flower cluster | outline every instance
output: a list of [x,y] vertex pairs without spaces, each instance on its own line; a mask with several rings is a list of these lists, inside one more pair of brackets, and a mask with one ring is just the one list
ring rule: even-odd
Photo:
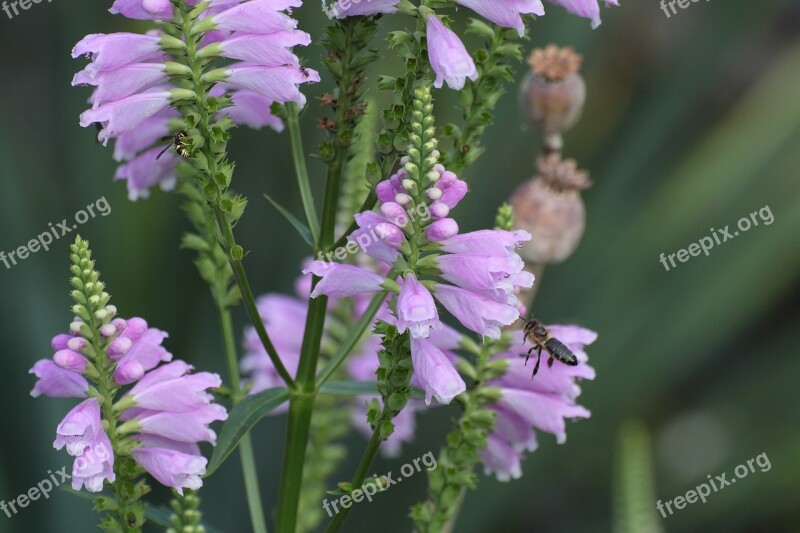
[[[117,428],[117,435],[132,434],[132,457],[159,481],[180,491],[185,487],[196,489],[202,485],[200,477],[204,472],[206,461],[200,454],[197,443],[203,441],[214,444],[216,436],[208,427],[211,422],[227,419],[226,408],[210,402],[214,399],[206,390],[222,385],[218,375],[205,373],[186,374],[192,368],[181,360],[159,366],[173,357],[161,344],[167,333],[148,326],[144,319],[135,317],[130,319],[115,318],[99,329],[107,346],[106,354],[113,363],[111,377],[117,386],[135,384],[118,405],[125,407],[120,416],[125,423]],[[57,335],[51,342],[54,352],[52,359],[39,360],[30,371],[38,377],[32,396],[71,397],[88,398],[69,412],[59,426],[54,446],[59,450],[66,445],[68,453],[76,457],[73,467],[73,486],[77,491],[84,483],[88,491],[97,492],[102,489],[104,479],[114,483],[114,449],[103,427],[99,400],[101,392],[95,387],[90,389],[87,377],[95,382],[101,378],[95,349],[83,334],[87,325],[79,318],[71,326],[72,334]],[[116,312],[114,306],[106,306],[106,311],[111,318]]]
[[[436,76],[434,87],[441,88],[445,81],[451,89],[460,90],[464,87],[467,78],[475,81],[479,75],[472,58],[458,35],[446,26],[432,10],[424,8],[427,30],[426,37],[428,50],[429,62]],[[528,14],[543,16],[545,11],[541,0],[455,0],[459,4],[465,6],[486,19],[500,26],[516,29],[521,37],[524,33],[525,26],[521,15]],[[368,2],[338,2],[331,12],[334,17],[339,18],[389,13],[394,13],[400,0],[372,0]],[[593,29],[600,24],[600,13],[599,0],[547,0],[552,3],[564,7],[573,14],[591,19]],[[605,0],[606,5],[618,6],[618,0]]]
[[[448,216],[467,194],[467,184],[438,163],[439,153],[435,148],[431,98],[429,89],[417,89],[415,96],[410,138],[412,145],[398,172],[375,187],[380,204],[380,213],[366,212],[355,215],[359,228],[350,238],[359,243],[360,232],[373,231],[366,254],[384,263],[400,274],[396,281],[356,266],[315,261],[303,272],[321,277],[310,296],[351,297],[387,289],[399,293],[392,306],[398,333],[409,332],[411,352],[416,377],[426,392],[427,404],[435,397],[440,403],[448,403],[465,389],[465,384],[443,351],[430,340],[431,332],[442,328],[435,299],[467,328],[483,336],[499,339],[501,327],[514,323],[519,317],[517,289],[533,286],[533,275],[523,270],[524,264],[514,250],[531,236],[525,232],[490,230],[459,234],[458,223]],[[419,279],[422,274],[435,279]]]
[[[182,115],[173,107],[182,103],[194,103],[199,98],[198,88],[217,98],[227,95],[231,100],[217,111],[217,118],[228,117],[236,123],[255,128],[269,126],[279,131],[283,128],[282,121],[270,112],[271,103],[296,102],[302,106],[306,100],[297,87],[302,83],[319,81],[318,73],[301,67],[291,48],[310,44],[310,35],[296,29],[297,22],[283,11],[301,4],[300,0],[251,0],[246,2],[215,0],[197,14],[190,36],[169,34],[156,29],[143,35],[131,33],[95,34],[86,37],[73,48],[73,58],[85,55],[91,58],[91,63],[74,77],[72,85],[90,85],[96,87],[89,101],[93,107],[81,115],[80,122],[83,128],[97,123],[99,130],[98,139],[104,143],[115,138],[114,158],[121,163],[114,178],[126,180],[130,199],[147,197],[152,186],[158,185],[165,190],[173,189],[177,180],[176,166],[180,159],[175,153],[158,154],[163,148],[157,144],[170,134],[183,129]],[[168,20],[178,16],[170,0],[117,0],[110,11],[135,19]],[[237,61],[224,68],[208,72],[200,80],[197,66],[201,61],[223,58]],[[181,155],[192,156],[187,146]]]
[[576,326],[548,326],[550,333],[564,343],[577,357],[579,364],[575,366],[556,364],[538,373],[535,378],[531,380],[530,369],[525,363],[522,333],[518,331],[513,334],[512,350],[496,356],[496,359],[505,359],[508,367],[504,377],[490,382],[488,386],[500,388],[500,398],[492,408],[496,413],[496,426],[494,432],[489,435],[487,448],[481,453],[486,474],[494,473],[499,481],[519,478],[522,474],[521,465],[524,451],[534,451],[538,445],[535,429],[554,434],[559,444],[566,441],[565,420],[576,418],[588,418],[591,412],[575,403],[581,391],[575,380],[595,378],[595,370],[587,364],[588,358],[584,350],[585,346],[593,343],[598,336],[595,332]]

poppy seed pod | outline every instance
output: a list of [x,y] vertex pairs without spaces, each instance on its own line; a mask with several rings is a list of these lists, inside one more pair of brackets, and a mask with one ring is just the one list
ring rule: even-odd
[[562,161],[558,154],[551,154],[537,159],[537,175],[517,189],[511,199],[515,219],[514,227],[531,233],[533,237],[530,241],[523,243],[519,254],[528,264],[538,264],[559,263],[568,258],[578,246],[584,232],[585,224],[585,208],[579,192],[591,186],[588,173],[577,168],[577,163],[573,160]]
[[575,124],[581,115],[586,95],[585,83],[579,71],[583,58],[570,47],[560,48],[552,44],[543,49],[534,50],[528,60],[532,69],[522,83],[520,94],[520,104],[522,111],[533,128],[544,136],[544,142],[547,152],[560,151],[562,146],[561,135]]

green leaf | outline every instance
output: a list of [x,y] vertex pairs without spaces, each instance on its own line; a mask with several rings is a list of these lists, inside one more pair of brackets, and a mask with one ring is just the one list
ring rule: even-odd
[[[354,381],[330,381],[323,384],[320,389],[321,393],[339,396],[378,396],[379,393],[375,382]],[[423,399],[425,396],[424,391],[412,387],[410,397],[417,399]]]
[[257,423],[265,416],[289,399],[290,393],[284,386],[267,390],[257,394],[247,397],[230,411],[229,416],[221,431],[216,448],[207,468],[206,477],[214,473],[219,467],[236,448],[241,440],[250,430]]
[[264,197],[281,213],[298,232],[301,236],[310,246],[315,246],[312,238],[310,229],[287,210],[280,205],[268,195],[264,193]]

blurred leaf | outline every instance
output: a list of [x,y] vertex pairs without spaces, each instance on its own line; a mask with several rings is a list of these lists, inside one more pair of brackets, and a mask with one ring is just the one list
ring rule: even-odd
[[284,387],[265,390],[254,395],[248,396],[231,410],[219,436],[213,455],[209,463],[205,477],[212,475],[236,448],[244,436],[264,417],[289,399],[291,393]]

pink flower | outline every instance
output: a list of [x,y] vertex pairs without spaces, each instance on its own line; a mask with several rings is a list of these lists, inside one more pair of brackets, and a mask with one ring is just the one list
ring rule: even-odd
[[278,117],[272,114],[270,108],[273,101],[255,92],[244,90],[235,91],[231,96],[233,106],[224,108],[220,112],[220,116],[229,116],[235,123],[257,129],[267,126],[278,132],[283,131],[284,127],[283,121]]
[[80,126],[85,127],[97,122],[104,127],[98,139],[104,140],[118,136],[137,127],[146,119],[167,108],[171,101],[172,93],[165,90],[152,90],[126,97],[86,111],[80,115]]
[[250,0],[231,7],[210,17],[216,29],[255,34],[268,34],[284,30],[295,30],[298,21],[279,11],[292,7],[298,7],[302,4],[302,0],[291,0],[283,2],[277,2],[273,0]]
[[173,7],[170,0],[116,0],[109,10],[112,14],[121,14],[128,18],[142,20],[157,20],[168,21],[173,18]]
[[114,483],[116,479],[113,468],[114,462],[114,455],[111,443],[105,431],[100,431],[93,443],[86,446],[76,458],[73,464],[72,475],[72,490],[80,490],[84,485],[87,491],[96,493],[102,491],[104,482]]
[[306,97],[299,90],[298,86],[302,83],[321,81],[319,75],[315,70],[286,66],[271,67],[237,64],[225,70],[225,82],[236,88],[249,90],[259,94],[271,100],[283,103],[294,102],[303,107],[306,102]]
[[426,393],[425,403],[429,406],[432,398],[443,404],[449,404],[452,399],[466,390],[466,385],[445,354],[431,342],[425,339],[411,337],[411,351],[415,377]]
[[494,339],[500,339],[501,327],[510,325],[519,319],[519,311],[512,305],[499,302],[477,293],[462,288],[438,284],[434,291],[435,298],[467,328],[479,334]]
[[434,242],[438,242],[452,238],[459,234],[459,227],[456,221],[451,218],[442,218],[431,224],[426,230],[426,234],[429,241]]
[[133,201],[142,198],[147,198],[150,194],[150,188],[157,185],[163,190],[168,191],[174,189],[177,182],[177,176],[175,167],[180,158],[176,154],[166,153],[159,159],[155,158],[163,148],[155,147],[143,153],[119,167],[115,175],[115,180],[127,180],[128,198]]
[[207,426],[212,422],[226,420],[228,416],[226,409],[222,406],[217,404],[211,404],[198,407],[190,411],[180,412],[158,411],[145,411],[139,414],[135,418],[141,426],[141,433],[161,436],[180,442],[199,442],[204,441],[216,445],[216,433]]
[[157,480],[164,485],[175,489],[182,496],[184,488],[196,490],[202,487],[202,477],[206,471],[207,460],[203,457],[198,455],[192,455],[165,448],[135,448],[131,452],[135,460]]
[[506,256],[513,253],[520,247],[522,242],[528,241],[532,238],[530,233],[523,231],[481,230],[452,237],[441,242],[442,248],[449,253]]
[[105,70],[91,74],[85,70],[77,73],[73,78],[72,85],[89,85],[97,87],[90,99],[94,108],[135,94],[143,90],[166,83],[168,79],[165,65],[161,63],[135,63],[112,70]]
[[366,16],[378,14],[386,14],[395,13],[397,9],[396,6],[401,0],[335,0],[334,4],[330,10],[329,15],[335,18],[342,18],[354,16]]
[[268,34],[236,34],[232,37],[210,46],[218,48],[223,57],[245,61],[268,67],[287,66],[300,67],[299,60],[289,49],[294,46],[307,46],[311,41],[310,35],[304,32],[296,30],[282,30]]
[[67,414],[57,428],[57,436],[53,447],[60,451],[65,445],[70,455],[77,456],[81,454],[87,446],[94,446],[99,434],[103,432],[101,423],[100,406],[97,398],[92,397],[80,403]]
[[302,272],[306,274],[311,273],[322,278],[317,284],[310,296],[314,298],[324,295],[340,298],[350,297],[361,294],[378,292],[384,288],[385,278],[358,267],[344,264],[327,264],[321,261],[314,261]]
[[485,18],[501,26],[513,28],[517,29],[521,37],[524,32],[524,24],[520,15],[523,14],[534,14],[538,16],[544,15],[544,9],[541,0],[456,0],[456,2],[469,8]]
[[[506,359],[508,366],[506,374],[501,378],[490,382],[489,386],[500,388],[502,396],[493,407],[497,416],[495,429],[489,439],[489,445],[482,455],[486,474],[494,473],[501,482],[521,475],[521,452],[535,450],[538,445],[535,430],[555,434],[558,444],[566,441],[566,419],[588,418],[591,412],[575,403],[580,391],[576,379],[594,379],[595,371],[585,363],[589,360],[583,348],[597,338],[596,332],[573,326],[549,326],[550,333],[569,347],[579,360],[578,366],[570,366],[555,362],[552,367],[544,366],[532,380],[530,365],[526,366],[524,356],[526,349],[522,344],[522,332],[516,332],[512,341],[513,350],[497,357]],[[541,356],[548,357],[546,350]]]
[[53,361],[60,367],[66,370],[79,373],[83,373],[86,369],[88,365],[88,360],[82,355],[70,349],[64,349],[56,352],[53,357]]
[[436,75],[434,86],[439,89],[446,80],[449,87],[455,90],[460,90],[464,87],[466,79],[477,80],[478,74],[474,62],[459,38],[453,31],[443,25],[436,15],[430,15],[427,19],[427,38],[430,63]]
[[134,63],[141,62],[145,60],[161,57],[163,54],[160,47],[160,35],[144,35],[120,32],[111,34],[90,34],[76,44],[72,51],[72,57],[76,58],[83,55],[91,58],[92,62],[86,68],[87,75],[93,75],[101,71],[116,69]]
[[126,396],[130,396],[134,401],[137,407],[153,410],[184,412],[209,404],[214,397],[206,389],[220,387],[222,382],[218,375],[209,373],[185,374],[192,368],[182,361],[175,361],[151,371],[136,384]]
[[434,300],[429,291],[421,284],[417,280],[414,274],[409,273],[403,284],[397,300],[397,328],[399,333],[403,333],[408,329],[412,338],[428,338],[430,328],[440,326],[438,314]]
[[[590,19],[592,28],[596,28],[601,24],[599,0],[548,0],[549,2],[563,7],[573,14]],[[606,6],[619,6],[618,0],[605,0]]]
[[75,372],[63,369],[58,366],[51,360],[44,359],[37,362],[28,373],[34,374],[38,379],[31,393],[34,398],[44,395],[50,397],[70,397],[81,398],[85,397],[88,389],[88,383],[83,376]]

